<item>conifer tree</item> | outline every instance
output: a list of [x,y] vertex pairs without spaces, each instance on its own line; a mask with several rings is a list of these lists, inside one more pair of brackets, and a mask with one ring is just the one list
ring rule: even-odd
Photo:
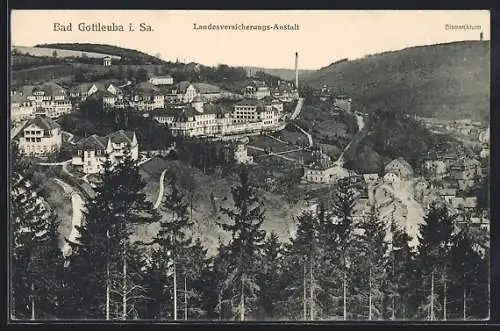
[[232,317],[243,321],[256,309],[255,305],[260,289],[258,286],[256,278],[259,270],[258,262],[262,253],[262,247],[265,236],[265,232],[261,228],[264,218],[264,213],[263,204],[256,194],[256,190],[250,181],[248,170],[244,169],[240,173],[240,184],[231,188],[234,204],[234,208],[227,208],[221,207],[221,213],[229,218],[229,223],[218,223],[223,229],[231,233],[231,239],[228,245],[231,256],[230,260],[228,277],[225,279],[223,289],[228,294],[234,309],[233,313],[238,313]]
[[360,307],[366,307],[369,309],[359,309],[360,316],[366,316],[368,320],[383,319],[383,295],[382,291],[384,283],[387,277],[386,270],[388,246],[385,240],[386,231],[385,226],[378,216],[376,211],[373,207],[369,216],[363,218],[358,226],[361,231],[356,247],[356,253],[354,259],[358,273],[361,277],[357,295],[358,295]]
[[357,194],[352,184],[351,178],[348,177],[339,181],[335,187],[332,196],[332,216],[334,219],[333,223],[332,244],[337,247],[339,266],[342,284],[342,315],[344,320],[348,320],[348,307],[347,298],[349,294],[348,283],[349,273],[353,254],[352,250],[354,242],[354,226],[352,216]]
[[[444,289],[446,282],[448,252],[450,245],[452,230],[452,217],[445,206],[440,206],[432,205],[424,219],[424,223],[420,225],[418,252],[418,262],[419,274],[421,282],[421,296],[420,315],[429,320],[433,320],[440,319],[440,315],[444,312],[445,302],[446,297]],[[442,285],[443,289],[442,300],[439,300],[439,285]]]
[[62,274],[63,260],[61,252],[58,246],[58,228],[59,222],[55,215],[45,207],[43,199],[37,195],[30,180],[24,177],[15,170],[12,175],[11,202],[10,208],[11,254],[11,317],[15,319],[44,319],[58,317],[62,291]]
[[258,281],[261,292],[258,305],[261,309],[260,318],[268,320],[277,318],[280,313],[281,315],[280,306],[283,300],[283,291],[286,285],[282,283],[282,268],[281,268],[283,256],[282,249],[282,245],[277,234],[274,231],[268,234],[263,246],[263,253],[261,265],[262,265],[260,274],[258,276]]

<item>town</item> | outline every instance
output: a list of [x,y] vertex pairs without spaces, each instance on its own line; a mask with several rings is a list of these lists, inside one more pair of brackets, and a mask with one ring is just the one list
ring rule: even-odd
[[[397,319],[435,320],[448,318],[462,319],[485,318],[484,300],[489,295],[484,262],[488,258],[490,218],[487,191],[489,172],[489,125],[471,120],[446,120],[384,110],[369,112],[359,105],[357,98],[343,92],[336,82],[311,86],[300,76],[299,53],[294,53],[293,80],[250,70],[239,82],[228,75],[219,80],[179,79],[178,73],[146,70],[122,77],[115,72],[123,72],[124,59],[116,55],[75,56],[76,51],[68,49],[71,64],[89,60],[100,73],[88,78],[74,70],[68,79],[55,79],[16,83],[10,94],[11,141],[13,152],[12,198],[17,212],[26,202],[39,219],[59,218],[58,230],[44,229],[43,236],[56,231],[62,269],[74,272],[63,281],[78,289],[56,295],[66,298],[84,297],[92,308],[77,307],[53,310],[44,317],[76,318],[78,314],[91,318],[122,320],[148,318],[163,320],[192,319],[294,319],[298,320]],[[109,280],[99,286],[103,292],[94,298],[83,290],[92,284],[75,276],[96,258],[114,271],[89,275]],[[473,255],[474,285],[463,285],[460,273],[447,264],[460,253]],[[251,242],[240,248],[227,229],[231,220],[258,245],[265,245],[266,252],[256,256]],[[17,309],[25,317],[35,319],[48,303],[30,294]],[[224,249],[243,249],[249,266],[261,261],[265,269],[249,268],[242,273]],[[148,222],[134,224],[128,231],[102,224],[122,213],[128,227],[134,218],[151,218]],[[431,252],[432,230],[440,233],[448,245]],[[409,283],[430,289],[426,295],[403,286]],[[234,298],[226,291],[238,282],[243,290]],[[20,215],[17,232],[32,231]],[[439,267],[427,270],[427,253]],[[168,280],[166,293],[153,286]],[[194,73],[201,71],[199,64],[174,64],[191,66]],[[22,283],[20,291],[36,291]],[[472,234],[471,244],[460,236]],[[342,249],[351,250],[347,261]],[[244,296],[258,297],[258,304]],[[100,240],[113,246],[113,253]],[[415,296],[415,304],[404,296]],[[59,56],[54,49],[51,62]],[[95,243],[86,235],[100,238]],[[148,286],[137,285],[145,278]],[[393,283],[402,288],[389,288]]]

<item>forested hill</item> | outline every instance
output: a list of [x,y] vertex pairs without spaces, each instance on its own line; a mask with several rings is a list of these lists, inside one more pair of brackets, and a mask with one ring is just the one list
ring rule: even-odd
[[490,41],[465,41],[451,43],[414,47],[367,56],[361,59],[334,63],[304,77],[304,81],[313,88],[319,88],[326,83],[335,94],[349,94],[353,99],[353,107],[366,112],[371,112],[377,109],[390,109],[426,117],[436,117],[447,119],[471,118],[476,120],[489,121],[490,95]]
[[129,49],[111,45],[98,44],[86,43],[57,43],[53,44],[46,44],[36,45],[35,47],[51,48],[55,49],[76,50],[74,51],[88,52],[103,53],[111,55],[120,56],[124,62],[138,64],[163,64],[166,62],[156,57],[133,49]]

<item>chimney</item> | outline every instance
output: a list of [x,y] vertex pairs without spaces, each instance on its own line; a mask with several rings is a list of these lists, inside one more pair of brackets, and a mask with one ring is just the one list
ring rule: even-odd
[[483,40],[484,35],[482,31],[480,34],[480,41],[484,41]]
[[295,88],[298,89],[298,52],[296,52],[295,55]]

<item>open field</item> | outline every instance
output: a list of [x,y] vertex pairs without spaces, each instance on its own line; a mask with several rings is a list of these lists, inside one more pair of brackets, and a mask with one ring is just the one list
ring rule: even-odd
[[105,56],[109,56],[113,59],[120,59],[120,56],[111,55],[102,53],[77,51],[61,49],[51,48],[34,47],[20,46],[13,46],[12,49],[15,49],[18,53],[22,54],[26,54],[43,57],[43,56],[54,57],[54,50],[56,53],[56,57],[60,58],[71,57],[79,57],[100,58],[104,58]]
[[264,149],[268,148],[271,152],[276,153],[284,152],[290,150],[296,149],[296,147],[288,145],[284,143],[278,141],[270,137],[264,136],[253,136],[255,137],[250,137],[250,140],[249,145]]

